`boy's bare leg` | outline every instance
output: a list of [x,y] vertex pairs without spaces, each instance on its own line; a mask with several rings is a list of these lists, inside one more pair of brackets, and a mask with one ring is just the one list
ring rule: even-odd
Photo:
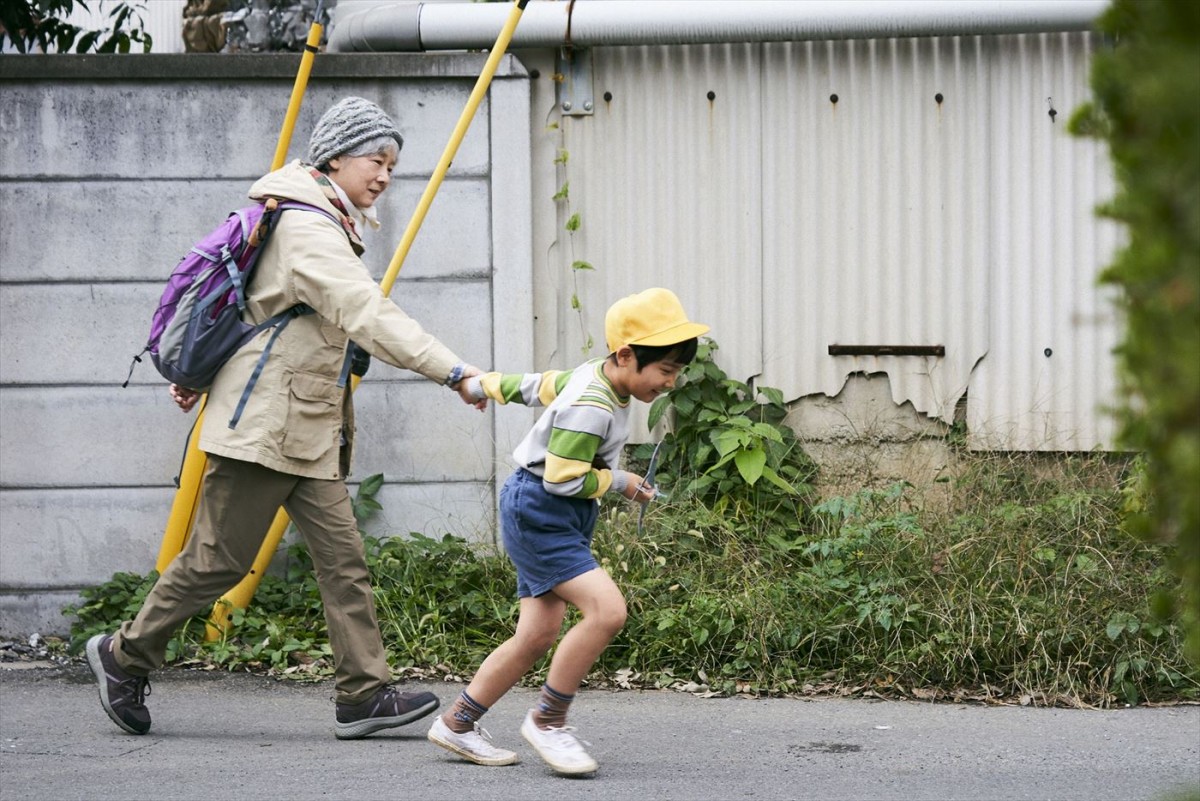
[[476,764],[498,766],[514,764],[519,761],[516,753],[493,745],[487,732],[479,726],[479,720],[552,646],[561,628],[567,603],[551,593],[539,598],[522,598],[516,633],[492,652],[483,662],[472,681],[443,715],[436,719],[427,736],[432,742]]
[[[560,632],[568,602],[580,609],[583,618],[568,633],[556,651],[543,692],[543,708],[548,704],[555,707],[548,721],[565,721],[566,711],[578,687],[600,654],[624,624],[626,611],[623,595],[605,571],[599,568],[557,586],[553,591],[538,598],[522,598],[516,632],[487,657],[468,686],[454,703],[441,717],[441,722],[451,734],[430,735],[435,742],[457,735],[467,735],[491,706],[518,682],[553,646]],[[554,725],[539,717],[538,725]],[[554,682],[561,682],[562,690]]]
[[600,655],[624,625],[627,612],[623,594],[603,568],[597,568],[557,586],[550,594],[577,607],[583,618],[567,632],[555,652],[545,684],[566,696],[574,694]]
[[556,650],[537,705],[529,711],[521,728],[522,735],[555,772],[565,775],[577,775],[595,772],[599,766],[566,723],[568,711],[577,690],[599,656],[623,626],[626,618],[626,606],[623,596],[605,570],[599,568],[556,586],[552,594],[578,607],[582,618],[564,637]]
[[513,636],[496,648],[484,661],[466,689],[467,694],[485,707],[490,707],[520,680],[552,647],[560,631],[566,610],[566,601],[552,592],[537,598],[528,597],[520,599],[520,609],[516,631]]

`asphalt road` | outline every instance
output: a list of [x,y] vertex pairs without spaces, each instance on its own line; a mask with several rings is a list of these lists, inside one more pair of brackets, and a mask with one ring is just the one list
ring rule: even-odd
[[[134,799],[188,800],[246,799],[408,799],[469,800],[610,799],[617,801],[726,801],[732,799],[880,799],[948,801],[1019,799],[1102,801],[1158,800],[1185,788],[1200,793],[1200,706],[1095,711],[847,699],[703,699],[671,691],[582,691],[571,715],[601,766],[593,778],[566,779],[551,774],[521,739],[517,728],[535,693],[520,688],[501,700],[483,721],[497,743],[521,754],[521,764],[489,769],[464,763],[424,739],[431,718],[359,741],[335,741],[331,684],[300,684],[250,676],[170,670],[157,674],[148,702],[155,721],[150,735],[125,735],[103,713],[87,667],[74,665],[63,668],[0,669],[0,798],[24,801]],[[450,703],[461,685],[422,685]]]

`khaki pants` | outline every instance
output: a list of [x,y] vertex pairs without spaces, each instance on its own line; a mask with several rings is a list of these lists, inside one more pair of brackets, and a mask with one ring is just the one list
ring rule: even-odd
[[322,599],[335,665],[336,699],[340,703],[359,704],[390,681],[365,558],[347,487],[343,481],[306,478],[278,472],[256,464],[209,455],[195,527],[185,546],[156,582],[135,619],[124,624],[114,638],[114,654],[120,666],[140,676],[162,666],[169,639],[186,620],[207,608],[248,574],[278,508],[283,506],[300,531],[311,555]]

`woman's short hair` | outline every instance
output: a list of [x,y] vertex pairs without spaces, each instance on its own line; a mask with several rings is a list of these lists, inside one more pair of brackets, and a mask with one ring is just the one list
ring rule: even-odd
[[[398,157],[400,149],[395,139],[390,136],[383,135],[362,142],[332,158],[370,156],[385,153],[394,158]],[[323,172],[327,172],[329,168],[328,161],[319,168]]]

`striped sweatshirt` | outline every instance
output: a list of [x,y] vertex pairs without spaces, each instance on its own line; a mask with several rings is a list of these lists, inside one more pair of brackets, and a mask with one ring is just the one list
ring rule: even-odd
[[478,399],[489,398],[501,404],[514,402],[533,407],[546,406],[546,410],[514,451],[512,456],[518,465],[541,477],[546,491],[556,495],[581,498],[598,498],[606,492],[623,490],[626,484],[626,472],[615,469],[629,434],[629,397],[619,395],[603,372],[604,358],[586,362],[573,370],[522,374],[490,373],[470,379],[469,388]]

